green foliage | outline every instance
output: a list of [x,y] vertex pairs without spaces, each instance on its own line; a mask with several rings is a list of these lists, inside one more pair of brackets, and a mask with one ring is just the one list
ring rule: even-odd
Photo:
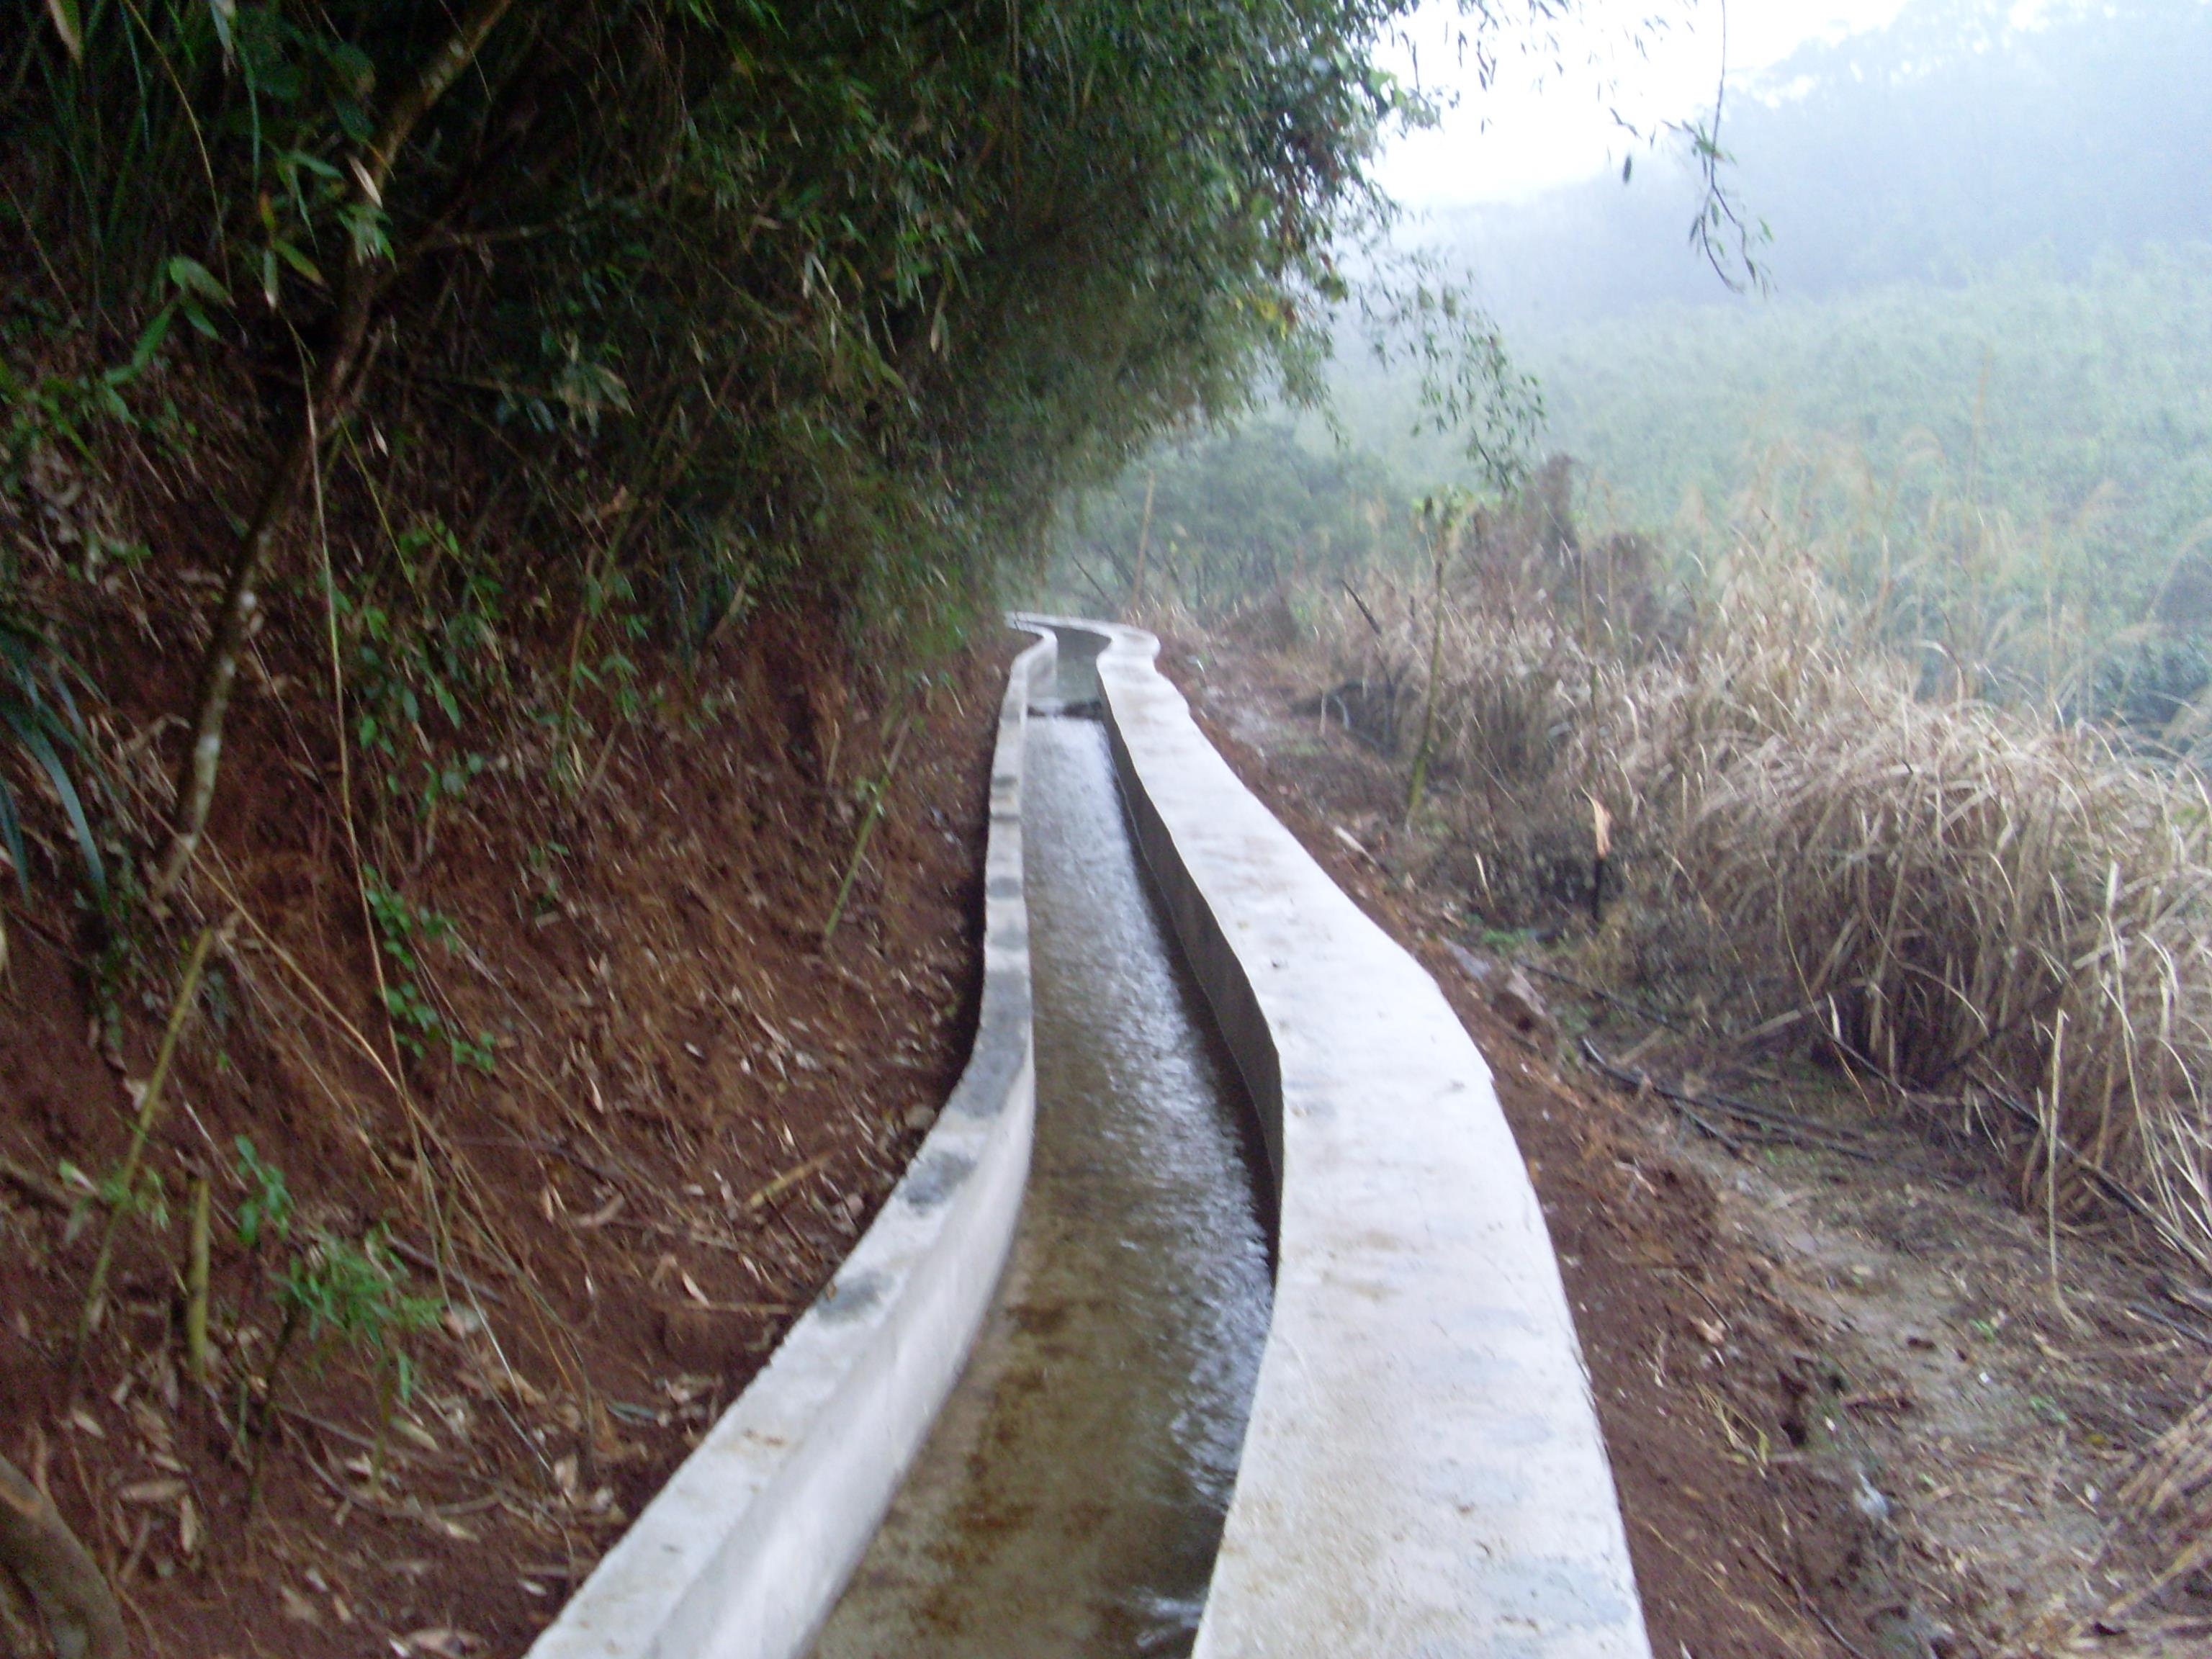
[[166,1232],[171,1219],[167,1187],[161,1173],[149,1165],[130,1170],[121,1163],[96,1181],[73,1162],[62,1159],[58,1169],[64,1188],[74,1188],[83,1195],[73,1207],[65,1226],[66,1236],[74,1240],[88,1224],[95,1207],[104,1208],[118,1219],[138,1219],[156,1232]]
[[363,753],[380,760],[386,793],[427,824],[444,804],[462,794],[489,763],[471,740],[489,742],[478,727],[484,702],[507,684],[508,648],[501,631],[507,620],[502,579],[486,560],[471,556],[453,531],[435,517],[409,524],[392,536],[386,556],[335,595],[341,625],[350,643],[349,700],[356,739]]
[[357,1242],[320,1230],[311,1244],[294,1255],[279,1282],[276,1296],[288,1322],[314,1352],[331,1339],[343,1341],[380,1375],[387,1373],[402,1403],[410,1395],[415,1371],[403,1343],[407,1335],[432,1328],[444,1310],[441,1301],[406,1293],[404,1273],[392,1259],[384,1228],[373,1224]]
[[[535,552],[495,570],[495,592],[448,592],[404,613],[390,589],[345,581],[367,742],[405,749],[433,707],[453,725],[459,627],[485,606],[556,603],[584,623],[561,703],[582,690],[623,700],[635,657],[628,629],[658,617],[678,641],[705,637],[740,592],[754,605],[811,592],[908,639],[945,640],[991,599],[999,572],[1032,562],[1055,505],[1072,488],[1109,476],[1170,428],[1240,410],[1270,375],[1297,379],[1324,349],[1328,314],[1346,299],[1336,252],[1384,221],[1364,169],[1381,132],[1425,111],[1372,58],[1403,0],[971,0],[923,9],[869,0],[794,9],[733,0],[515,10],[422,118],[378,189],[362,184],[370,137],[451,36],[453,9],[432,0],[341,0],[317,9],[145,0],[86,9],[80,33],[38,32],[5,109],[18,234],[137,383],[177,351],[240,350],[287,365],[331,323],[351,262],[375,269],[380,312],[407,348],[380,376],[434,388],[526,472],[543,506]],[[429,761],[405,790],[435,803],[465,775]]]
[[[235,291],[254,292],[272,310],[295,289],[327,287],[322,267],[349,238],[376,239],[381,229],[348,190],[341,163],[349,150],[368,141],[375,96],[450,27],[430,6],[343,4],[307,15],[274,4],[202,5],[189,0],[93,6],[75,52],[26,51],[19,125],[41,166],[34,176],[49,245],[71,258],[93,313],[113,320],[141,295],[159,293],[163,319],[173,309],[205,332],[214,331],[207,305],[228,307]],[[373,33],[374,51],[355,41]]]
[[237,1176],[247,1190],[236,1214],[236,1231],[239,1244],[250,1250],[258,1249],[265,1239],[288,1238],[295,1206],[283,1171],[260,1158],[252,1140],[242,1135],[236,1138]]
[[[0,723],[8,749],[38,768],[53,791],[74,837],[92,894],[105,907],[108,893],[106,865],[71,772],[81,773],[92,763],[82,722],[68,683],[70,669],[30,625],[0,614]],[[15,866],[20,887],[28,898],[30,865],[14,787],[0,774],[0,836]]]
[[439,911],[416,906],[372,870],[364,872],[364,891],[379,933],[381,949],[394,971],[386,977],[384,997],[397,1041],[418,1058],[428,1053],[431,1043],[441,1043],[453,1060],[489,1074],[495,1069],[491,1035],[483,1031],[472,1037],[459,1028],[429,1000],[422,982],[425,971],[420,951],[433,942],[451,949],[458,939],[452,920]]
[[[367,1367],[376,1389],[379,1430],[371,1479],[381,1478],[383,1437],[395,1411],[412,1396],[416,1371],[408,1338],[433,1328],[446,1308],[441,1299],[410,1294],[383,1224],[371,1224],[357,1241],[319,1227],[309,1243],[289,1252],[274,1275],[273,1298],[282,1315],[282,1327],[258,1379],[259,1413],[253,1411],[255,1387],[240,1377],[238,1426],[241,1437],[264,1435],[288,1361],[302,1350],[317,1364],[333,1344],[343,1344]],[[261,1161],[242,1137],[238,1143],[241,1172],[253,1191],[240,1217],[240,1241],[252,1249],[268,1238],[289,1238],[291,1205],[283,1173]],[[257,1451],[248,1503],[258,1500],[261,1470]]]
[[1464,286],[1450,279],[1440,261],[1416,259],[1399,281],[1380,289],[1368,302],[1365,319],[1370,353],[1380,366],[1402,378],[1411,367],[1414,410],[1408,436],[1444,440],[1473,470],[1471,481],[1485,490],[1501,492],[1511,489],[1525,471],[1529,447],[1545,422],[1544,403],[1537,379],[1514,366],[1493,319],[1473,303]]
[[[333,1344],[343,1344],[368,1367],[378,1391],[380,1440],[395,1407],[410,1398],[416,1372],[407,1339],[434,1326],[446,1308],[441,1299],[410,1294],[384,1225],[371,1224],[357,1241],[324,1227],[271,1264],[268,1281],[283,1323],[258,1380],[260,1428],[264,1431],[287,1362],[301,1348],[317,1364]],[[240,1245],[255,1253],[273,1242],[289,1243],[295,1210],[283,1171],[261,1158],[249,1139],[237,1139],[237,1175],[248,1191],[238,1211],[237,1234]],[[241,1376],[238,1425],[242,1437],[254,1427],[253,1387]],[[258,1492],[259,1467],[257,1456],[252,1491]]]

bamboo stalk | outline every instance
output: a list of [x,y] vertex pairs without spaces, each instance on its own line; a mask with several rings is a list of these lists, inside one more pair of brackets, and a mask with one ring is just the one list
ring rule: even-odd
[[1410,828],[1420,806],[1433,748],[1436,715],[1440,688],[1444,615],[1443,607],[1446,568],[1458,520],[1454,507],[1446,507],[1424,514],[1430,518],[1433,562],[1433,587],[1431,598],[1431,629],[1428,653],[1428,671],[1420,732],[1409,775],[1405,811],[1405,823]]
[[885,799],[914,720],[911,708],[902,720],[883,771],[875,786],[823,933],[823,945],[828,945],[840,922],[874,828],[884,812]]
[[1135,574],[1131,610],[1133,614],[1141,611],[1143,605],[1146,560],[1157,476],[1157,468],[1148,472],[1146,491],[1136,557]]
[[209,1300],[210,1182],[203,1176],[193,1182],[190,1225],[186,1303],[185,1322],[188,1370],[194,1381],[204,1386],[209,1377],[208,1304]]
[[73,1376],[85,1343],[97,1325],[119,1226],[130,1207],[145,1144],[156,1116],[172,1059],[194,1001],[204,964],[220,931],[214,926],[204,927],[187,956],[178,994],[173,1000],[153,1068],[139,1101],[139,1109],[119,1179],[122,1195],[110,1211],[79,1322],[70,1370]]
[[[178,775],[170,842],[149,884],[149,897],[157,907],[167,900],[197,854],[215,793],[227,717],[240,657],[259,607],[262,578],[318,460],[319,429],[335,430],[361,387],[374,349],[369,346],[370,322],[391,267],[354,240],[340,273],[335,316],[318,370],[305,384],[303,416],[270,472],[232,560],[195,687],[190,741]],[[392,167],[417,125],[470,64],[514,0],[477,0],[393,103],[383,124],[350,166],[361,203],[380,211]]]

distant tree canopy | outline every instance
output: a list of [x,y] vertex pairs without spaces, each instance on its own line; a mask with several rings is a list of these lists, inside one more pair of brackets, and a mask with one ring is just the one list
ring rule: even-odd
[[[1808,46],[1730,94],[1719,140],[1735,159],[1732,188],[1773,233],[1764,258],[1778,294],[1808,295],[1899,280],[1958,283],[1978,268],[2032,252],[2078,274],[2102,252],[2203,237],[2212,226],[2212,7],[2198,0],[2062,0],[2021,23],[2008,0],[1911,0],[1889,26]],[[1665,156],[1654,164],[1518,203],[1463,210],[1439,218],[1432,234],[1473,263],[1492,308],[1510,331],[1577,323],[1650,302],[1735,303],[1681,236],[1700,179]]]
[[[1545,387],[1544,447],[1573,454],[1600,497],[1592,510],[1616,525],[1672,530],[1677,549],[1713,554],[1742,504],[1785,502],[1807,536],[1846,543],[1868,580],[1920,584],[1917,617],[1972,588],[1998,628],[2067,608],[2084,646],[2176,612],[2177,575],[2212,537],[2212,109],[2195,89],[2212,79],[2212,8],[2197,0],[2131,0],[2050,8],[2027,27],[1994,0],[1912,0],[1887,27],[1806,48],[1730,101],[1723,141],[1740,159],[1735,185],[1772,227],[1771,296],[1731,295],[1682,244],[1683,177],[1601,181],[1464,216],[1442,228],[1473,260],[1517,358]],[[1415,402],[1405,381],[1346,357],[1339,372],[1339,404],[1353,434],[1415,476],[1450,477],[1455,461],[1442,446],[1401,439]]]
[[1268,421],[1164,447],[1145,465],[1127,469],[1112,486],[1083,498],[1061,526],[1057,588],[1072,602],[1118,606],[1134,597],[1141,549],[1146,594],[1156,600],[1177,599],[1204,613],[1271,591],[1292,576],[1322,578],[1403,556],[1407,547],[1407,492],[1402,482],[1378,459],[1360,453],[1308,446],[1285,422]]
[[[365,271],[374,301],[355,388],[394,386],[495,428],[576,523],[606,524],[605,478],[629,480],[611,563],[690,617],[741,580],[811,585],[866,609],[959,609],[1024,550],[1071,484],[1107,475],[1165,427],[1238,408],[1269,372],[1289,372],[1316,349],[1316,325],[1341,291],[1332,251],[1382,211],[1365,171],[1379,132],[1417,111],[1371,54],[1406,0],[862,0],[811,5],[720,0],[544,4],[542,0],[331,0],[314,7],[192,0],[12,0],[19,29],[0,81],[0,222],[10,338],[57,328],[91,337],[111,370],[83,381],[85,419],[128,405],[141,381],[179,353],[243,353],[280,424]],[[10,368],[0,391],[19,413],[37,391]]]
[[1822,455],[1833,473],[1864,473],[1897,497],[1887,522],[1899,536],[1933,497],[1971,495],[1975,511],[2008,515],[2027,539],[2050,535],[2050,567],[2020,573],[2039,592],[2049,583],[2113,621],[2141,619],[2154,599],[2177,554],[2212,528],[2212,246],[2203,243],[2107,259],[2076,280],[2031,264],[1994,270],[1955,289],[1899,283],[1823,299],[1778,300],[1757,309],[1667,308],[1543,337],[1530,348],[1551,391],[1551,440],[1589,463],[1613,492],[1612,515],[1642,525],[1668,524],[1694,497],[1718,514],[1780,444]]

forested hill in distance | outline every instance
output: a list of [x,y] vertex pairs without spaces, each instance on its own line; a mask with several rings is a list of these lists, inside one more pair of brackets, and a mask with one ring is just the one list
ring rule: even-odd
[[2024,260],[1979,274],[1955,287],[1899,282],[1817,299],[1778,298],[1752,307],[1674,307],[1530,336],[1528,352],[1545,383],[1551,445],[1580,459],[1599,486],[1605,518],[1650,526],[1719,513],[1764,470],[1849,474],[1895,501],[1895,526],[1902,533],[1937,499],[1971,494],[1978,510],[2008,520],[2017,535],[2050,544],[2030,578],[2123,625],[2143,617],[2212,513],[2212,246],[2198,243],[2106,258],[2075,280]]
[[[1998,611],[2071,603],[2096,637],[2124,635],[2157,613],[2212,509],[2212,189],[2202,162],[2212,148],[2212,112],[2197,93],[2212,70],[2212,9],[2197,0],[2124,0],[2113,6],[2051,8],[2030,27],[1979,0],[1913,0],[1890,27],[1803,51],[1730,98],[1722,134],[1743,210],[1771,226],[1765,293],[1731,291],[1684,240],[1693,180],[1662,154],[1619,174],[1520,201],[1435,216],[1412,229],[1474,270],[1515,360],[1540,381],[1547,413],[1536,452],[1574,456],[1595,520],[1659,532],[1678,555],[1712,553],[1753,498],[1908,561],[1938,556],[1970,518],[1996,546],[1975,556]],[[1342,423],[1357,442],[1389,458],[1409,492],[1471,476],[1443,440],[1409,434],[1418,413],[1411,392],[1347,350],[1337,381]]]
[[[1729,95],[1720,134],[1741,203],[1773,234],[1761,257],[1778,296],[1814,297],[1900,281],[1952,284],[2028,252],[2060,275],[2082,275],[2104,254],[2212,235],[2212,14],[2200,0],[2117,0],[2110,5],[2048,5],[2034,27],[2008,23],[2014,8],[1984,0],[1911,0],[1890,27],[1808,46]],[[1584,322],[1658,302],[1724,305],[1731,296],[1684,238],[1700,186],[1665,150],[1638,158],[1628,179],[1613,173],[1521,201],[1436,212],[1412,234],[1470,262],[1492,312],[1510,332]]]

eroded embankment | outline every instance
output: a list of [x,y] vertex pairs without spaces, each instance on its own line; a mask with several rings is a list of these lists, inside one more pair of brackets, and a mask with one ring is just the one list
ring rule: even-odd
[[1028,1173],[1034,1101],[1027,921],[1024,896],[1023,799],[1028,690],[1033,676],[1050,672],[1054,647],[1041,637],[1014,664],[1000,700],[992,758],[990,832],[984,871],[982,998],[975,1041],[958,1083],[888,1203],[774,1355],[532,1647],[533,1659],[662,1659],[709,1652],[726,1659],[787,1659],[804,1650],[864,1548],[959,1370],[1000,1277]]
[[[519,1654],[822,1286],[889,1190],[964,1063],[975,1012],[988,730],[1006,659],[969,660],[920,711],[843,925],[826,951],[819,933],[855,834],[854,786],[882,772],[898,709],[869,700],[827,624],[768,612],[695,664],[640,655],[649,711],[606,726],[583,789],[558,788],[531,731],[483,730],[492,763],[431,822],[357,806],[367,872],[351,863],[330,732],[307,690],[328,680],[312,630],[270,629],[238,707],[223,793],[207,848],[167,921],[137,923],[113,959],[91,951],[53,888],[8,916],[9,991],[0,1012],[0,1156],[33,1179],[0,1188],[0,1450],[40,1480],[116,1580],[145,1649],[179,1657],[259,1650],[319,1659],[420,1637],[413,1650]],[[100,1178],[115,1167],[195,928],[236,916],[188,1023],[148,1152],[172,1218],[133,1218],[119,1232],[114,1297],[72,1400],[63,1383],[100,1227],[71,1227],[81,1189],[53,1191],[63,1160]],[[382,1350],[327,1328],[298,1336],[259,1433],[237,1442],[240,1398],[258,1393],[285,1316],[285,1283],[382,1226],[402,1294],[442,1304],[422,1328],[385,1329]],[[179,1306],[191,1182],[210,1182],[212,1378],[204,1389],[188,1376]],[[246,1205],[280,1178],[292,1206],[289,1231],[242,1243]],[[413,1381],[378,1449],[378,1385],[404,1351]],[[382,970],[439,1024],[409,1023],[379,996]],[[120,743],[151,714],[100,710]],[[450,1241],[444,1287],[433,1267],[441,1220]],[[380,896],[372,932],[362,879]]]

